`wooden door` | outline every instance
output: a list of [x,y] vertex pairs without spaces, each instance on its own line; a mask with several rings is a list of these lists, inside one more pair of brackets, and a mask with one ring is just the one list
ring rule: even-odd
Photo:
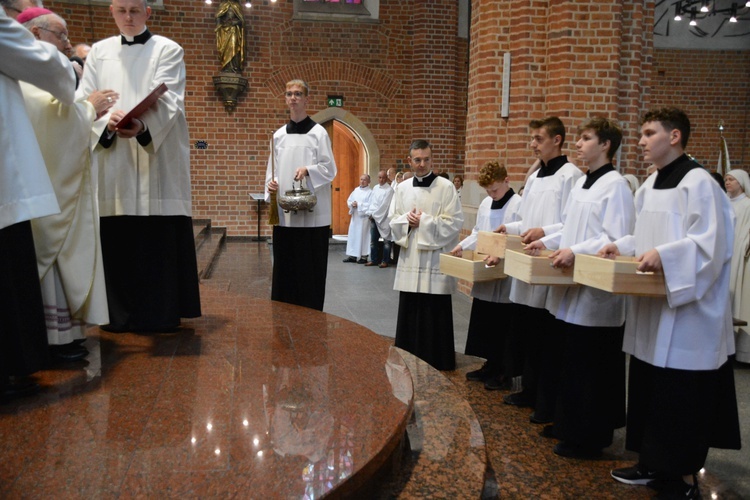
[[346,202],[352,190],[359,185],[359,177],[365,170],[365,160],[364,149],[358,138],[344,125],[334,120],[322,124],[326,129],[332,141],[334,157],[338,173],[332,184],[332,234],[347,234],[350,218]]

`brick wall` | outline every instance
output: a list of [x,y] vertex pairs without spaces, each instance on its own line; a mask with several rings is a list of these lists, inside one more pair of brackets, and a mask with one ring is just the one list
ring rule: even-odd
[[[436,144],[436,167],[463,174],[470,183],[484,162],[497,159],[508,165],[512,180],[519,183],[534,160],[528,147],[529,118],[558,113],[569,129],[564,151],[574,159],[575,127],[590,114],[607,114],[624,124],[623,168],[642,176],[645,171],[637,146],[638,120],[644,109],[665,104],[682,105],[692,117],[695,131],[689,149],[701,162],[714,167],[718,153],[717,120],[724,119],[733,164],[746,164],[750,154],[747,128],[750,102],[750,52],[702,52],[652,50],[653,3],[640,0],[567,0],[555,2],[552,10],[548,0],[521,0],[509,5],[495,0],[472,0],[471,42],[456,37],[457,7],[455,0],[381,2],[379,23],[293,21],[292,1],[258,2],[246,14],[247,63],[243,76],[250,82],[234,113],[227,113],[210,79],[219,72],[214,33],[216,3],[209,7],[199,0],[167,0],[165,11],[155,11],[149,24],[153,32],[173,38],[185,48],[188,81],[186,102],[191,142],[207,140],[208,150],[191,149],[195,218],[210,218],[235,237],[256,234],[256,206],[247,193],[262,191],[270,133],[288,119],[282,96],[284,82],[296,76],[311,83],[310,114],[325,110],[327,94],[345,95],[344,108],[364,124],[378,143],[381,168],[401,165],[411,139],[424,136]],[[106,7],[65,4],[53,1],[45,3],[67,19],[72,40],[92,43],[117,31]],[[503,53],[511,53],[510,117],[500,118]],[[263,211],[262,234],[270,234]]]
[[[416,137],[425,137],[435,142],[437,165],[450,171],[463,170],[467,42],[457,37],[457,3],[453,0],[416,1],[381,6],[378,24],[333,22],[294,21],[292,1],[256,2],[246,13],[246,66],[243,75],[249,83],[234,113],[227,112],[211,80],[219,72],[214,33],[216,1],[211,7],[198,0],[166,0],[165,11],[155,11],[147,24],[152,32],[174,39],[184,47],[188,77],[185,107],[190,128],[194,218],[212,218],[214,225],[227,227],[229,236],[251,236],[256,234],[256,204],[247,193],[262,192],[271,133],[289,119],[282,95],[284,83],[294,77],[304,78],[311,86],[310,115],[325,109],[327,95],[344,95],[344,108],[367,126],[379,146],[381,167],[397,166],[406,156],[409,143]],[[107,7],[76,5],[47,0],[46,5],[66,18],[72,42],[94,42],[118,32]],[[191,146],[198,140],[207,140],[208,150],[197,150]],[[269,235],[265,210],[261,217],[262,234]]]
[[719,121],[724,120],[724,134],[733,168],[750,168],[750,137],[748,130],[750,115],[750,51],[717,51],[705,52],[690,50],[656,50],[654,54],[652,100],[654,106],[679,106],[687,112],[691,121],[691,136],[689,140],[687,151],[705,166],[713,170],[717,167],[719,150]]

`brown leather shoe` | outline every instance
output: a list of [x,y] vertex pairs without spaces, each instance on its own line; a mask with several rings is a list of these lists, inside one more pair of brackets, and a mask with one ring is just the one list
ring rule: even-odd
[[375,266],[379,265],[374,262],[370,261],[365,264],[364,264],[366,267]]
[[389,267],[387,263],[383,262],[377,267],[381,268],[385,268]]

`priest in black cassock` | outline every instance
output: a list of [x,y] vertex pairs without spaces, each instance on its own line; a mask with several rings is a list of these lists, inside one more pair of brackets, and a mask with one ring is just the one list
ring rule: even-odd
[[408,159],[414,173],[413,180],[401,184],[394,195],[389,216],[394,243],[401,247],[395,279],[394,288],[400,292],[395,345],[410,352],[440,370],[451,370],[455,368],[455,354],[451,295],[456,289],[456,279],[439,272],[439,254],[449,252],[457,245],[460,231],[463,225],[463,215],[458,195],[452,183],[446,179],[435,175],[432,171],[432,147],[426,140],[417,140],[411,143]]

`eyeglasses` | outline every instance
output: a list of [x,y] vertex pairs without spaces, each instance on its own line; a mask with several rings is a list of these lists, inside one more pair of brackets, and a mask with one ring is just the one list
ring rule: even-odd
[[37,27],[40,29],[54,34],[61,42],[66,43],[69,41],[68,35],[67,34],[63,32],[59,32],[52,30],[40,27]]
[[293,91],[295,92],[290,91],[286,91],[288,92],[285,92],[286,97],[295,97],[300,98],[304,96],[304,93],[299,91]]

